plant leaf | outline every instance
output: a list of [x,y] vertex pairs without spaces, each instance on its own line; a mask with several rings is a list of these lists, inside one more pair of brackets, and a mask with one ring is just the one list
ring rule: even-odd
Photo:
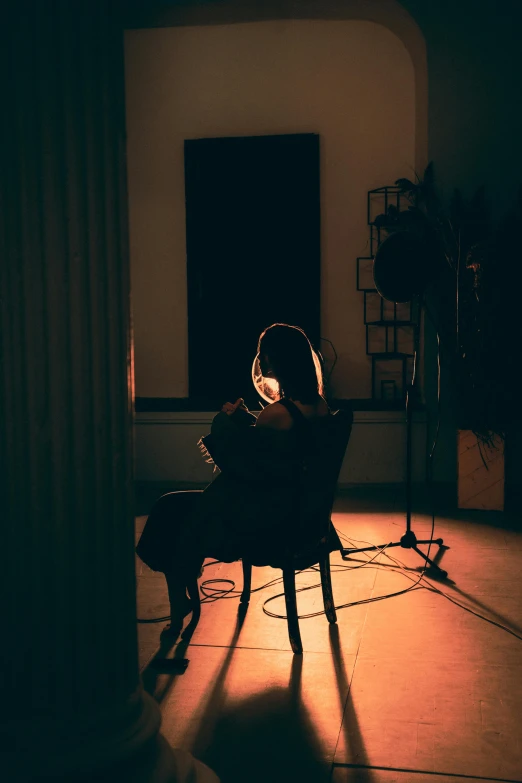
[[417,190],[417,186],[410,180],[406,178],[400,178],[395,181],[395,185],[399,187],[402,192],[412,192]]

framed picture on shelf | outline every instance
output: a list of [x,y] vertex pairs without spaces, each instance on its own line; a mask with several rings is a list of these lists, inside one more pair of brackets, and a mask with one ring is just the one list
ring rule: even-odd
[[[373,356],[372,365],[372,398],[390,401],[390,399],[399,400],[404,398],[408,381],[408,366],[407,357],[390,358]],[[391,398],[392,390],[394,396]]]

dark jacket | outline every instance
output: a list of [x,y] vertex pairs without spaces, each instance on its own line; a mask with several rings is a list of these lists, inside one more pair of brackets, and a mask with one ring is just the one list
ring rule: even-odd
[[[317,420],[303,428],[296,426],[287,431],[255,427],[256,417],[242,410],[233,414],[219,413],[213,420],[210,435],[202,439],[203,445],[221,472],[206,489],[190,522],[192,529],[197,535],[206,554],[227,561],[249,558],[254,564],[277,564],[287,551],[294,553],[315,545],[328,530],[328,526],[319,515],[325,504],[325,488],[318,475],[314,460],[316,440],[321,441],[327,428],[323,420]],[[334,539],[333,548],[339,548],[339,541]]]
[[191,560],[200,562],[203,557],[213,557],[228,562],[243,558],[255,565],[281,566],[291,556],[299,570],[317,561],[317,548],[321,542],[331,551],[340,547],[340,542],[330,523],[330,509],[336,482],[329,465],[336,452],[334,415],[310,422],[296,416],[292,430],[282,431],[255,427],[256,417],[249,413],[238,411],[230,416],[221,412],[214,417],[210,434],[201,439],[202,452],[220,469],[214,480],[204,491],[174,492],[163,496],[154,504],[136,550],[138,555],[154,571],[181,570]]

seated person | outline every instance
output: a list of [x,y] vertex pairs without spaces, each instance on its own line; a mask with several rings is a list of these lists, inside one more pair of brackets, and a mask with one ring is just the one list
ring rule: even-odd
[[200,571],[205,558],[209,556],[228,563],[243,558],[258,565],[280,564],[283,558],[316,546],[323,540],[332,551],[341,547],[332,527],[318,519],[318,509],[324,507],[325,489],[333,495],[333,489],[321,483],[324,446],[328,447],[328,424],[332,418],[324,397],[321,366],[305,333],[299,328],[283,324],[273,324],[260,335],[253,373],[254,386],[269,404],[256,417],[248,411],[241,399],[225,404],[213,421],[210,434],[202,439],[203,447],[221,471],[204,491],[171,492],[160,498],[151,511],[137,549],[138,555],[151,569],[165,572],[171,607],[170,633],[177,637],[190,606],[185,587]]

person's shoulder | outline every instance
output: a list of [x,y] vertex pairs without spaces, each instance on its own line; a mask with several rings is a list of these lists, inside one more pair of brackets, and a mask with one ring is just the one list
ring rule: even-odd
[[293,420],[291,415],[285,406],[278,403],[277,401],[266,406],[257,417],[257,422],[256,426],[261,427],[278,430],[290,430],[293,424]]

